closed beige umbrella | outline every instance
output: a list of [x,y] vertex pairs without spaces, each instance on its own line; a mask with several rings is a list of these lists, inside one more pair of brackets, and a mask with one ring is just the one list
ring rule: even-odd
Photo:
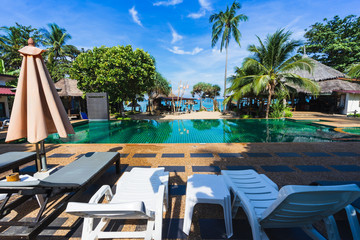
[[42,170],[47,171],[44,147],[44,139],[50,134],[57,133],[64,138],[69,134],[75,134],[72,126],[68,119],[66,112],[43,60],[41,54],[44,50],[35,47],[32,39],[30,38],[27,46],[19,50],[23,58],[20,74],[17,87],[8,130],[6,138],[6,142],[8,142],[23,138],[27,138],[28,142],[32,143],[36,143],[37,150],[41,158]]

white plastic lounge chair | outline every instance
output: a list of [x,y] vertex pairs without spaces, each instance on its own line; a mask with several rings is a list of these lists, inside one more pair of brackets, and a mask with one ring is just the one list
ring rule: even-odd
[[[70,202],[66,208],[66,212],[72,214],[85,218],[83,226],[82,239],[86,240],[102,238],[138,238],[162,240],[162,224],[163,212],[167,207],[167,199],[169,172],[164,172],[164,168],[152,168],[148,169],[142,168],[134,168],[129,172],[124,174],[119,180],[116,186],[116,193],[114,196],[109,185],[102,186],[94,196],[90,199],[89,203],[82,203]],[[147,226],[145,231],[125,232],[114,232],[102,231],[112,219],[147,219]],[[101,205],[99,202],[104,195],[110,203]],[[101,218],[99,224],[93,229],[94,218]]]
[[[358,215],[360,215],[360,198],[359,198],[350,205],[346,206],[345,209],[349,223],[353,238],[354,239],[360,239],[360,225],[358,219]],[[356,181],[317,181],[311,184],[312,185],[318,185],[325,186],[334,185],[355,184],[359,186],[360,186],[360,182]]]
[[240,171],[222,170],[222,173],[229,188],[234,194],[233,210],[235,210],[240,206],[244,209],[252,229],[253,240],[264,240],[269,238],[264,231],[265,228],[277,228],[300,227],[313,239],[326,239],[311,225],[314,223],[324,219],[329,240],[330,239],[340,239],[335,221],[332,215],[339,211],[360,197],[360,188],[354,184],[350,185],[330,186],[299,186],[289,185],[285,186],[278,191],[276,184],[264,175],[260,175],[253,170],[244,170]]
[[34,152],[8,152],[6,153],[0,154],[0,172],[4,172],[12,169],[14,173],[15,172],[19,172],[19,166],[20,166],[29,162],[37,160],[36,159],[36,153]]
[[[97,152],[93,153],[88,153],[41,180],[18,182],[12,182],[0,181],[0,193],[7,193],[6,197],[0,205],[0,218],[2,218],[11,212],[15,208],[24,203],[37,194],[44,194],[44,199],[34,221],[22,221],[18,219],[5,221],[0,221],[0,226],[4,229],[11,226],[24,226],[21,230],[11,234],[11,236],[3,230],[0,234],[0,239],[12,238],[13,239],[33,239],[63,211],[68,201],[74,200],[102,175],[107,169],[116,163],[117,168],[115,172],[119,173],[120,169],[120,154],[116,152]],[[52,196],[65,195],[61,200],[51,205],[54,211],[47,211],[48,203]],[[20,194],[20,197],[11,202],[9,201],[12,194]],[[46,215],[42,213],[47,212]]]
[[5,126],[9,126],[10,120],[11,119],[5,119],[4,121],[3,119],[2,126],[1,125],[0,130],[4,129]]

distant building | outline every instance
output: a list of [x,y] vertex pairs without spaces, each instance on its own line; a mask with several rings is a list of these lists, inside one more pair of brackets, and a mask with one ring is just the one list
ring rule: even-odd
[[10,116],[9,104],[9,100],[8,98],[9,96],[13,96],[16,94],[15,93],[11,91],[11,87],[6,86],[6,82],[17,79],[15,78],[17,77],[13,76],[4,74],[0,74],[0,119],[2,119],[9,118]]
[[55,83],[55,87],[60,90],[58,93],[68,114],[68,117],[80,117],[80,112],[85,112],[86,108],[85,104],[85,100],[81,97],[83,96],[83,92],[77,88],[77,80],[71,79],[66,79],[64,78]]
[[356,80],[347,78],[345,74],[339,71],[325,65],[305,55],[304,57],[311,59],[314,63],[314,66],[312,74],[305,70],[296,70],[292,72],[304,78],[312,79],[320,85],[320,93],[317,98],[311,97],[310,102],[305,99],[310,96],[310,92],[300,88],[295,87],[298,92],[298,101],[296,104],[296,110],[305,110],[316,111],[345,114],[352,113],[355,111],[360,112],[360,83]]

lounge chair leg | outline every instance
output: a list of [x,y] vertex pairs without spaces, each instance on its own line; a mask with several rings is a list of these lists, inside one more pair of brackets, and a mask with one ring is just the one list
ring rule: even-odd
[[36,223],[40,221],[42,215],[46,208],[46,206],[49,200],[51,194],[49,193],[47,194],[46,195],[46,196],[42,205],[35,220]]
[[3,213],[6,205],[10,198],[11,197],[12,193],[8,193],[1,205],[0,210],[0,216],[3,216]]
[[312,225],[307,225],[309,226],[302,227],[302,230],[308,234],[312,239],[319,240],[326,240],[326,238],[319,233]]
[[326,227],[328,238],[330,240],[340,240],[340,236],[338,230],[334,217],[331,215],[324,219],[324,222]]
[[349,205],[345,208],[347,216],[352,233],[353,239],[360,239],[360,229],[359,222],[357,217],[357,213],[355,209],[352,205]]

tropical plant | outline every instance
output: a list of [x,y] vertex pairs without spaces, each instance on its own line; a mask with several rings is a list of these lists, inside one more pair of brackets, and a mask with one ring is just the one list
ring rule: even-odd
[[7,67],[8,71],[13,71],[19,69],[21,65],[22,59],[21,55],[19,54],[18,50],[27,45],[27,42],[30,37],[34,39],[35,45],[42,45],[42,36],[40,31],[35,28],[32,28],[32,26],[24,26],[17,23],[16,22],[15,26],[7,27],[1,27],[0,30],[4,34],[0,35],[0,55],[4,62]]
[[247,49],[254,55],[244,60],[241,70],[242,75],[233,79],[233,88],[231,89],[236,99],[240,98],[249,93],[253,93],[257,95],[261,93],[267,93],[268,96],[266,112],[266,118],[268,118],[272,96],[277,88],[278,91],[287,91],[290,89],[294,89],[293,86],[299,86],[304,88],[317,95],[319,88],[318,86],[314,81],[300,76],[292,72],[297,69],[305,70],[311,72],[314,64],[309,58],[303,58],[298,55],[292,55],[296,48],[302,45],[300,41],[290,40],[291,32],[282,30],[277,30],[274,34],[268,35],[264,43],[258,36],[258,39],[260,46],[250,45]]
[[358,64],[354,64],[349,67],[348,71],[348,75],[354,78],[360,78],[360,63]]
[[156,76],[154,63],[149,54],[141,49],[133,50],[129,44],[128,46],[115,46],[110,48],[103,46],[99,48],[95,47],[85,53],[81,53],[74,61],[70,70],[70,76],[78,81],[78,85],[79,89],[85,92],[108,92],[111,104],[116,107],[117,111],[122,111],[124,101],[130,101],[135,102],[138,98],[143,96],[149,88],[153,86]]
[[170,84],[167,80],[167,79],[163,77],[160,73],[156,71],[156,74],[154,84],[153,86],[149,87],[147,91],[148,97],[149,112],[151,113],[153,109],[153,100],[159,96],[161,94],[167,96],[170,94],[171,88]]
[[60,60],[65,61],[67,56],[71,58],[71,59],[75,59],[80,52],[75,46],[71,45],[67,45],[66,42],[72,38],[70,34],[67,33],[66,29],[60,27],[55,23],[50,23],[46,26],[48,26],[49,30],[44,28],[40,30],[43,32],[44,42],[44,46],[48,47],[47,52],[47,60],[50,64],[55,61]]
[[228,46],[232,35],[240,47],[240,40],[241,34],[239,30],[238,31],[238,26],[240,21],[247,21],[248,17],[243,14],[236,15],[236,11],[241,8],[241,4],[236,1],[235,0],[229,9],[229,5],[224,13],[222,10],[218,13],[212,14],[209,19],[210,23],[213,23],[212,30],[212,46],[213,48],[221,37],[220,52],[225,46],[226,52],[225,74],[224,79],[224,100],[226,96],[227,67],[228,57]]
[[360,57],[360,17],[356,17],[355,15],[350,15],[343,18],[336,16],[332,19],[324,19],[323,22],[318,22],[312,25],[309,29],[305,29],[306,32],[304,36],[307,40],[306,45],[306,51],[310,56],[326,65],[334,68],[340,71],[344,71],[352,64],[359,61]]

